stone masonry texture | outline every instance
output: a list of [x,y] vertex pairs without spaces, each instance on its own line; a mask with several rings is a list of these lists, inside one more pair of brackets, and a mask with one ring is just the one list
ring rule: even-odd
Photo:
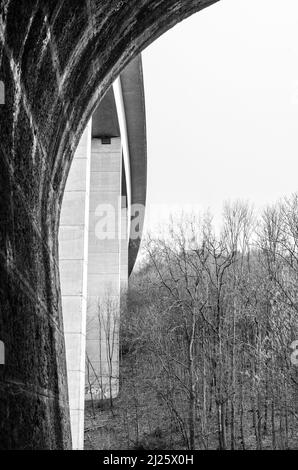
[[5,84],[5,104],[0,106],[0,340],[5,343],[6,365],[0,367],[0,449],[67,449],[71,447],[64,343],[58,263],[58,232],[60,208],[68,172],[77,143],[92,113],[103,95],[114,79],[130,60],[152,41],[175,24],[195,12],[212,4],[217,0],[0,0],[0,80]]

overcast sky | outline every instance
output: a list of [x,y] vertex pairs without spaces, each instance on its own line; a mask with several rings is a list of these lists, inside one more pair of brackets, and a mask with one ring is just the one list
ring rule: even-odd
[[147,228],[154,227],[159,218],[163,219],[169,207],[198,206],[204,211],[209,207],[219,222],[223,200],[248,199],[258,207],[274,201],[282,196],[298,190],[298,0],[223,0],[178,25],[152,44],[143,54],[147,117],[148,159],[148,209]]

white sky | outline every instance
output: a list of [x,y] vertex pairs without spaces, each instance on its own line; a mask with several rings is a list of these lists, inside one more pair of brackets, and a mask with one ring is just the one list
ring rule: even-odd
[[282,196],[298,190],[298,0],[223,0],[181,23],[160,38],[143,53],[143,60],[147,116],[148,160],[148,191],[146,228],[153,228],[173,206],[198,206],[204,211],[209,207],[219,221],[223,200],[248,199],[258,207],[274,201]]

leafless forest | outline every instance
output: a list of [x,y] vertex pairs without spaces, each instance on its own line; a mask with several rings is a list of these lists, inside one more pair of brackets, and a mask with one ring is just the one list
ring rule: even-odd
[[140,269],[131,278],[128,299],[121,312],[121,336],[120,394],[117,399],[97,404],[87,411],[86,448],[149,449],[298,449],[298,362],[296,349],[298,345],[298,193],[263,211],[258,217],[247,203],[238,202],[224,206],[222,230],[215,234],[211,217],[182,216],[168,224],[165,237],[149,237],[144,243],[145,254]]

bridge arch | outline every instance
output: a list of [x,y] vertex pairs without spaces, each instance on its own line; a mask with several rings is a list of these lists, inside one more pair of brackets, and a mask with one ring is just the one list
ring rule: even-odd
[[219,0],[141,0],[128,2],[116,0],[105,2],[97,0],[29,0],[0,0],[0,81],[5,83],[6,102],[0,109],[0,155],[1,163],[0,186],[0,328],[7,355],[5,367],[0,370],[0,440],[2,449],[66,449],[71,447],[65,357],[58,260],[58,237],[59,219],[64,190],[73,155],[85,127],[100,100],[121,71],[142,49],[167,30],[190,15],[214,3]]

